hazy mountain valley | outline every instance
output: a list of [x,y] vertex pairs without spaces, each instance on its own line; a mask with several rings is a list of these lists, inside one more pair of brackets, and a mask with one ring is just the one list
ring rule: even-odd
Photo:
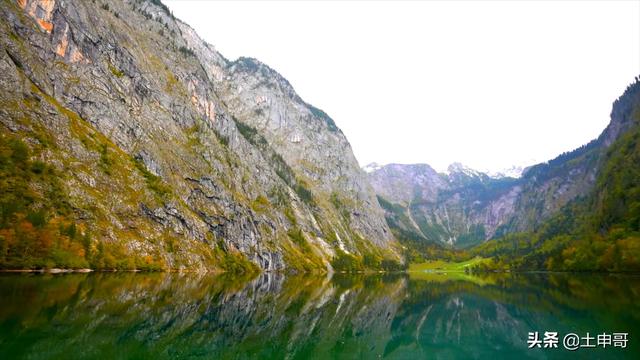
[[462,258],[477,254],[492,257],[500,263],[499,267],[527,269],[600,270],[638,270],[640,258],[638,191],[640,185],[639,166],[640,82],[637,78],[613,104],[610,123],[598,138],[579,148],[543,163],[527,168],[519,178],[495,177],[454,164],[449,167],[448,174],[438,173],[427,164],[406,165],[394,164],[369,169],[368,175],[386,215],[387,221],[397,238],[416,250],[419,258],[425,253],[434,255],[443,253],[432,249],[444,246],[451,248],[473,248]]

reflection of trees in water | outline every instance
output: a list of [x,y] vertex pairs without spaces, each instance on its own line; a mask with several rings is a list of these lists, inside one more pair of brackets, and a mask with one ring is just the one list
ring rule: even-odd
[[526,332],[550,330],[549,326],[564,327],[575,332],[583,327],[590,331],[618,330],[604,327],[614,314],[632,314],[626,317],[627,325],[638,329],[638,279],[601,276],[553,275],[496,275],[482,282],[409,280],[405,275],[381,275],[289,276],[267,273],[250,278],[226,275],[171,274],[78,274],[59,276],[35,275],[0,275],[0,341],[3,345],[0,354],[37,354],[45,350],[52,356],[63,356],[70,351],[82,350],[88,356],[125,354],[149,357],[201,356],[212,357],[333,357],[416,356],[489,356],[493,350],[515,354],[526,350]]
[[386,346],[385,353],[400,357],[407,356],[486,358],[499,354],[503,357],[529,356],[546,356],[550,354],[530,352],[526,346],[526,338],[529,331],[550,331],[586,333],[640,330],[640,305],[635,300],[640,289],[640,277],[585,274],[539,274],[487,274],[488,279],[481,281],[410,281],[408,287],[409,297],[403,303],[392,325],[392,338]]
[[[390,323],[404,295],[407,281],[402,277],[363,276],[339,277],[289,276],[267,273],[250,280],[224,275],[168,274],[105,274],[50,276],[0,276],[0,289],[11,295],[0,298],[0,341],[6,343],[17,342],[14,335],[31,331],[41,333],[27,351],[32,354],[46,348],[49,354],[62,355],[80,343],[85,354],[143,353],[147,356],[228,356],[232,354],[246,354],[281,357],[287,353],[305,357],[344,349],[353,352],[371,351],[373,343],[382,349]],[[20,318],[20,324],[10,322],[11,318]],[[112,347],[114,340],[119,346]]]

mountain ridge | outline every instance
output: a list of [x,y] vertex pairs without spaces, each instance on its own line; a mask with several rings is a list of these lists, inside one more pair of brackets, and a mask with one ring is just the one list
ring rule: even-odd
[[[230,61],[201,39],[189,25],[176,19],[160,1],[128,0],[111,2],[19,0],[2,2],[0,67],[5,75],[2,80],[2,170],[7,180],[2,183],[0,240],[0,268],[87,267],[99,269],[157,269],[307,271],[399,267],[403,261],[397,244],[390,232],[373,193],[353,156],[349,143],[328,115],[303,101],[283,76],[256,60],[246,58]],[[49,201],[45,193],[47,188],[58,189],[63,202]],[[24,249],[41,248],[36,254]]]
[[[549,161],[529,166],[519,178],[500,177],[496,178],[456,163],[449,166],[447,173],[438,173],[426,164],[370,166],[367,173],[386,212],[387,219],[398,237],[400,233],[414,241],[433,244],[442,244],[464,248],[480,244],[494,238],[499,238],[509,233],[533,231],[572,201],[586,195],[596,184],[597,171],[602,165],[604,152],[632,127],[630,99],[637,85],[633,84],[613,103],[610,122],[596,139],[572,151],[566,152]],[[417,169],[423,169],[422,174],[410,173]]]
[[[640,151],[640,76],[636,79],[614,103],[611,122],[601,136],[578,150],[577,154],[594,152],[598,145],[605,145],[598,161],[595,185],[583,195],[572,200],[536,228],[523,232],[508,234],[490,244],[486,243],[472,250],[473,255],[491,256],[491,260],[474,270],[530,269],[571,271],[640,272]],[[563,156],[571,158],[576,152]]]

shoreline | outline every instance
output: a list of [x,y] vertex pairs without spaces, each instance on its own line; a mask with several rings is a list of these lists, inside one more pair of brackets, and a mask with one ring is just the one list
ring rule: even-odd
[[[418,270],[407,270],[401,271],[358,271],[354,272],[334,271],[333,274],[367,275],[380,274],[422,274],[422,273],[443,275],[452,274],[466,274],[472,276],[477,276],[485,274],[552,274],[556,273],[573,274],[623,275],[640,275],[640,272],[628,271],[601,271],[595,270],[575,271],[523,270],[519,271],[509,270],[498,271],[500,270],[486,271],[473,273],[462,270],[448,270],[440,269]],[[0,269],[0,274],[72,274],[107,273],[200,273],[222,274],[227,273],[233,274],[234,272],[219,270],[170,269],[157,271],[153,271],[134,269],[114,270],[85,268],[77,269],[50,268],[52,269]],[[290,275],[313,274],[328,274],[328,272],[290,273],[283,271],[259,271],[255,274],[266,273],[281,273]],[[238,275],[246,275],[246,272],[237,272]]]
[[116,273],[120,272],[137,273],[213,273],[225,273],[225,271],[215,270],[208,270],[204,271],[200,270],[184,269],[173,269],[157,271],[153,271],[134,269],[115,269],[111,270],[107,269],[92,269],[88,268],[74,269],[52,268],[50,269],[0,269],[0,273],[34,273],[49,274],[92,273]]

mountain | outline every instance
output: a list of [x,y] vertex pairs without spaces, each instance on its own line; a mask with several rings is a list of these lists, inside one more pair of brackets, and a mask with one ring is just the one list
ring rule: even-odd
[[382,166],[379,164],[375,162],[373,162],[363,167],[363,170],[367,173],[369,173],[377,170],[381,168]]
[[397,267],[402,259],[366,176],[359,167],[345,136],[327,114],[302,100],[283,76],[255,59],[243,58],[230,62],[157,0],[95,1],[16,0],[2,2],[0,69],[2,76],[0,143],[0,268],[70,267],[77,268],[244,270],[249,269],[307,271],[338,269]]
[[520,178],[529,168],[528,166],[512,165],[512,166],[501,169],[497,171],[493,171],[489,170],[483,171],[484,173],[493,178],[502,178],[507,177],[516,178]]
[[[482,245],[473,250],[473,254],[491,257],[492,261],[482,267],[493,269],[539,269],[569,271],[640,271],[640,76],[634,81],[615,102],[611,116],[611,122],[600,137],[580,150],[598,159],[591,161],[596,164],[594,185],[582,196],[575,198],[538,226],[528,231],[508,234],[499,239]],[[545,166],[532,169],[538,174],[546,173]],[[560,156],[558,161],[567,161]]]
[[510,178],[493,178],[484,173],[469,168],[457,163],[448,166],[447,173],[438,173],[427,164],[404,165],[398,164],[390,164],[368,174],[372,185],[376,191],[380,203],[386,212],[387,221],[398,237],[407,241],[413,241],[464,247],[479,243],[493,236],[499,228],[508,222],[509,216],[514,213],[515,202],[521,190],[516,179]]
[[483,243],[490,239],[513,233],[534,232],[547,224],[548,220],[575,202],[593,192],[597,185],[606,181],[599,178],[608,165],[609,155],[619,141],[635,129],[633,114],[638,84],[637,80],[613,106],[610,123],[598,138],[573,151],[565,153],[547,162],[528,167],[519,178],[491,176],[456,163],[450,166],[446,174],[439,174],[426,164],[406,165],[393,164],[379,167],[368,173],[371,182],[386,213],[387,220],[395,234],[405,242],[424,244],[444,244],[460,248],[465,248]]

